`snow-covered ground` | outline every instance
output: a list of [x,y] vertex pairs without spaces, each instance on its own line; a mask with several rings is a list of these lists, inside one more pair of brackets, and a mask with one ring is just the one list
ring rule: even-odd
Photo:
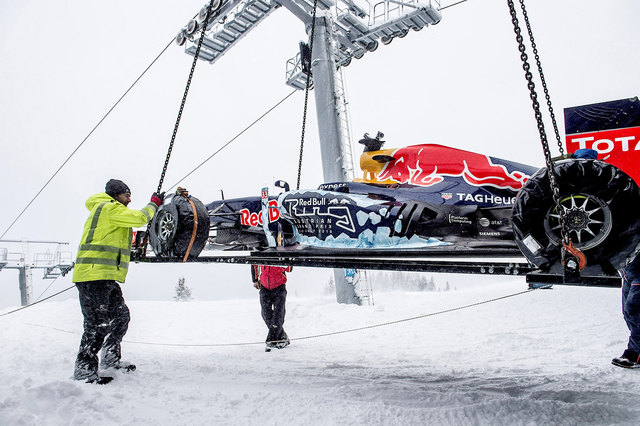
[[[286,349],[265,353],[262,342],[266,331],[261,319],[257,297],[222,301],[129,301],[133,319],[123,347],[124,358],[137,363],[138,371],[118,374],[112,384],[101,386],[72,381],[71,374],[83,324],[77,300],[46,302],[0,318],[0,425],[89,425],[318,424],[450,425],[481,424],[613,424],[636,425],[640,422],[640,372],[615,368],[609,359],[622,353],[628,336],[619,309],[620,294],[618,289],[560,287],[530,292],[437,315],[426,315],[527,290],[522,277],[448,291],[375,293],[375,306],[338,305],[332,297],[289,297],[285,328],[294,342]],[[320,337],[314,336],[416,317],[420,318],[352,332]]]

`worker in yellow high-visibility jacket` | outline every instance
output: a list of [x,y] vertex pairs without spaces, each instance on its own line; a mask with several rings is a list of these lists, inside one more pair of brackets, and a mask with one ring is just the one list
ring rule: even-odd
[[118,369],[135,370],[135,365],[121,362],[121,341],[128,328],[130,315],[118,282],[123,283],[127,275],[131,252],[132,228],[143,226],[150,221],[163,201],[164,194],[153,193],[149,203],[142,210],[134,210],[127,207],[131,200],[131,193],[129,188],[123,181],[112,179],[106,184],[105,191],[89,197],[85,204],[90,213],[85,223],[81,241],[79,246],[73,274],[73,280],[79,292],[80,305],[84,318],[84,330],[75,364],[74,379],[103,384],[110,382],[112,377],[98,375],[98,352],[102,349],[100,367]]

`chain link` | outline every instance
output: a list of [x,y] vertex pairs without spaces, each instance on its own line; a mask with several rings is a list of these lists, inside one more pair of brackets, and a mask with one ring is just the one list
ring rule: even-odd
[[213,3],[218,0],[211,0],[207,8],[207,12],[206,17],[202,24],[201,33],[194,57],[181,103],[176,121],[162,171],[157,190],[158,194],[161,191],[166,172],[176,137],[189,90],[199,56],[208,23],[211,16]]
[[[202,23],[202,27],[200,36],[188,78],[176,121],[169,146],[157,188],[157,193],[161,192],[162,187],[174,144],[189,90],[199,56],[205,34],[212,12],[213,3],[217,0],[211,0],[208,5],[206,17]],[[146,256],[146,252],[151,228],[151,220],[147,226],[146,233],[141,248],[137,248],[137,254],[133,255],[133,257],[142,259]]]
[[554,130],[560,155],[564,155],[564,150],[558,128],[552,104],[543,71],[537,48],[524,2],[524,0],[520,0],[521,7],[524,19],[528,32],[530,41],[543,88],[547,105]]
[[[522,65],[529,90],[540,139],[542,146],[553,199],[558,213],[561,227],[561,236],[563,243],[570,244],[570,238],[567,231],[566,220],[560,197],[559,188],[557,182],[543,120],[532,74],[530,71],[530,66],[527,55],[513,0],[507,0],[518,45],[518,48],[523,65]],[[530,29],[530,25],[527,26],[533,44],[533,35]],[[524,0],[520,0],[521,5],[524,11]],[[538,60],[539,70],[541,73],[541,66]],[[525,13],[525,19],[528,24],[528,18]]]
[[310,38],[309,54],[310,58],[310,65],[306,76],[305,95],[303,113],[299,159],[297,180],[296,191],[300,188],[301,175],[305,134],[306,126],[306,122],[308,103],[308,99],[312,72],[313,56],[312,57],[313,51],[317,6],[318,0],[314,0],[311,29]]

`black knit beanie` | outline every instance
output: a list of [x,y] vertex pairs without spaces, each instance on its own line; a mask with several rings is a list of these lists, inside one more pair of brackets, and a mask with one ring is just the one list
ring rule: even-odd
[[109,195],[114,198],[118,195],[125,193],[131,194],[129,187],[123,182],[119,180],[115,179],[110,179],[107,183],[105,187],[105,192]]

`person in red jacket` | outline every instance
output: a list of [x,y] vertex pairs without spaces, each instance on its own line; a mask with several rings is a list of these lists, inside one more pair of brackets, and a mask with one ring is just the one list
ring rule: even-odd
[[288,346],[290,342],[283,326],[285,318],[285,305],[287,292],[286,287],[287,278],[286,273],[293,271],[291,266],[285,267],[258,265],[252,265],[252,279],[254,287],[260,290],[260,295],[261,311],[262,317],[268,329],[265,351],[269,352],[272,348],[276,348],[280,349]]

